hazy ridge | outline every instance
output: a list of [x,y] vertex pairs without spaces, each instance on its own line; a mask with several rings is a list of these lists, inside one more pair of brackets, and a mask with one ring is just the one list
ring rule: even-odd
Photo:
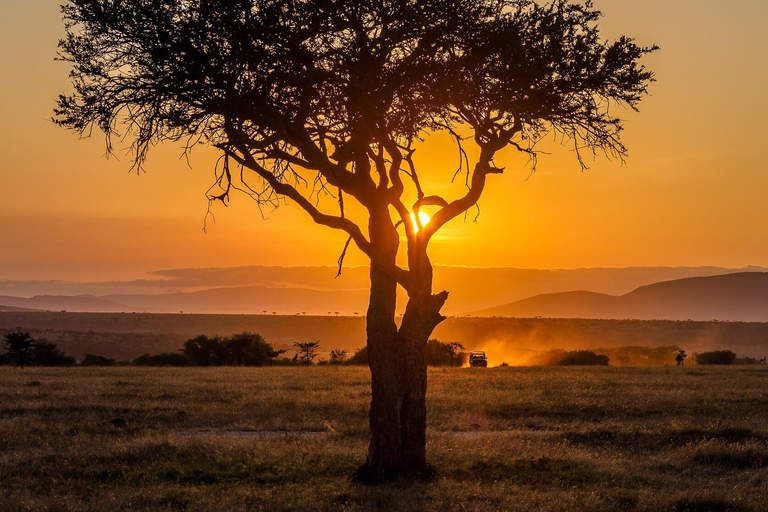
[[[345,269],[341,276],[336,279],[337,269],[329,267],[250,267],[162,270],[132,281],[114,282],[20,281],[0,281],[0,306],[82,312],[141,312],[241,314],[259,314],[263,313],[327,315],[338,312],[343,315],[364,314],[368,298],[368,268],[362,267]],[[690,277],[713,276],[737,272],[766,270],[761,268],[733,269],[714,267],[643,267],[614,269],[606,268],[559,270],[496,268],[437,267],[435,271],[435,289],[451,291],[444,311],[448,316],[486,310],[541,295],[580,290],[606,295],[622,295],[649,284]],[[582,295],[581,299],[567,302],[575,307],[592,299],[606,305],[610,298]],[[586,311],[600,310],[597,306]]]
[[618,296],[582,291],[547,294],[539,295],[494,308],[474,312],[478,316],[620,319],[625,318],[652,320],[715,320],[757,322],[768,322],[768,273],[751,272],[681,279],[643,286],[629,293]]

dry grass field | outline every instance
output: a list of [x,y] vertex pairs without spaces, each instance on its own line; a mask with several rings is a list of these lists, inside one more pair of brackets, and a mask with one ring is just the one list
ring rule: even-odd
[[368,487],[352,483],[349,477],[366,456],[369,374],[366,368],[101,368],[0,370],[0,508],[4,510],[266,510],[393,510],[416,511],[558,510],[760,511],[768,504],[768,372],[763,368],[552,368],[430,369],[428,450],[439,477],[429,484]]

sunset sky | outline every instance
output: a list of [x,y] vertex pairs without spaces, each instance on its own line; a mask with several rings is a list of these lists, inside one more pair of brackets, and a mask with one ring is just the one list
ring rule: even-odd
[[[768,3],[761,0],[736,0],[728,3],[705,0],[602,0],[594,3],[606,14],[601,24],[604,36],[632,35],[642,44],[658,44],[663,49],[644,61],[658,76],[638,115],[627,111],[624,139],[631,152],[627,165],[598,159],[582,173],[572,152],[555,144],[546,145],[536,173],[531,176],[524,157],[507,150],[496,161],[508,171],[492,178],[480,205],[482,213],[477,224],[458,220],[448,225],[430,247],[434,263],[446,265],[543,268],[711,265],[725,266],[768,265],[768,148],[765,124],[768,113],[768,30]],[[201,232],[207,205],[204,193],[212,182],[215,151],[196,149],[189,170],[177,146],[160,146],[150,153],[146,174],[129,174],[129,157],[104,159],[104,140],[99,134],[85,141],[49,122],[56,95],[70,90],[67,64],[54,61],[57,40],[64,34],[57,0],[3,0],[0,4],[0,240],[0,279],[121,279],[162,268],[250,265],[334,265],[346,237],[314,225],[298,207],[283,207],[263,219],[248,197],[235,195],[229,208],[215,206],[216,224],[209,222],[207,234]],[[448,185],[456,165],[456,151],[447,137],[435,136],[416,152],[428,190],[454,197],[462,193],[462,184]],[[361,253],[349,253],[348,265],[365,264]]]

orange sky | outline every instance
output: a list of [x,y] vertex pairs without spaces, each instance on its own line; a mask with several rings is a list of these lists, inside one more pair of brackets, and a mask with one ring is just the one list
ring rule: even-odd
[[[449,265],[557,268],[668,265],[768,266],[768,215],[765,122],[768,112],[768,30],[768,3],[759,0],[723,2],[704,0],[606,0],[594,2],[604,12],[603,33],[611,38],[625,32],[645,44],[659,44],[663,49],[645,61],[658,77],[638,116],[627,112],[626,142],[631,152],[628,166],[598,160],[583,174],[569,149],[551,145],[530,180],[525,158],[508,151],[496,160],[509,171],[493,178],[481,202],[482,214],[478,223],[453,221],[432,244],[433,262]],[[327,265],[335,262],[345,237],[312,224],[298,208],[281,208],[264,221],[248,198],[235,196],[230,208],[215,207],[217,221],[204,235],[201,230],[207,203],[203,195],[212,179],[214,152],[198,149],[188,170],[177,147],[165,146],[151,152],[146,175],[128,175],[129,158],[104,160],[103,138],[82,141],[49,121],[56,94],[69,90],[66,64],[53,62],[57,39],[63,34],[57,0],[4,0],[0,4],[0,243],[0,279],[114,279],[135,277],[139,272],[162,268],[247,265]],[[429,190],[452,197],[462,192],[461,185],[446,186],[456,165],[455,151],[446,138],[436,135],[416,155]],[[361,254],[350,252],[348,264],[364,264]]]

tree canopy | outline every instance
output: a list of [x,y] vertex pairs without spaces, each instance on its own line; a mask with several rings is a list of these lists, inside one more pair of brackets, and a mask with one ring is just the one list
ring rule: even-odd
[[[542,6],[532,0],[333,0],[131,0],[70,0],[63,8],[68,35],[60,44],[60,58],[72,63],[75,93],[59,97],[55,122],[86,134],[98,126],[106,135],[110,152],[114,137],[131,140],[135,167],[141,168],[150,146],[164,140],[184,141],[187,149],[204,142],[223,151],[215,184],[208,192],[210,200],[227,202],[233,189],[242,190],[263,205],[277,206],[286,197],[307,211],[317,223],[344,231],[373,261],[380,256],[360,227],[344,215],[344,194],[352,197],[369,210],[383,205],[393,208],[411,244],[425,246],[436,230],[477,203],[488,175],[503,172],[494,163],[494,154],[510,145],[535,157],[536,142],[553,130],[578,151],[602,152],[622,159],[627,152],[620,140],[621,123],[613,104],[636,108],[653,76],[638,61],[655,48],[638,46],[629,37],[606,42],[598,34],[599,12],[588,2],[557,0]],[[431,132],[448,131],[460,145],[467,133],[481,150],[473,170],[463,150],[460,170],[466,175],[467,193],[459,198],[441,198],[422,190],[413,160],[414,144]],[[413,226],[409,215],[427,205],[440,207],[426,227]],[[338,200],[338,213],[320,211],[315,198],[328,194]],[[410,284],[408,272],[387,265],[407,290]],[[406,186],[416,191],[415,204],[402,203]]]

